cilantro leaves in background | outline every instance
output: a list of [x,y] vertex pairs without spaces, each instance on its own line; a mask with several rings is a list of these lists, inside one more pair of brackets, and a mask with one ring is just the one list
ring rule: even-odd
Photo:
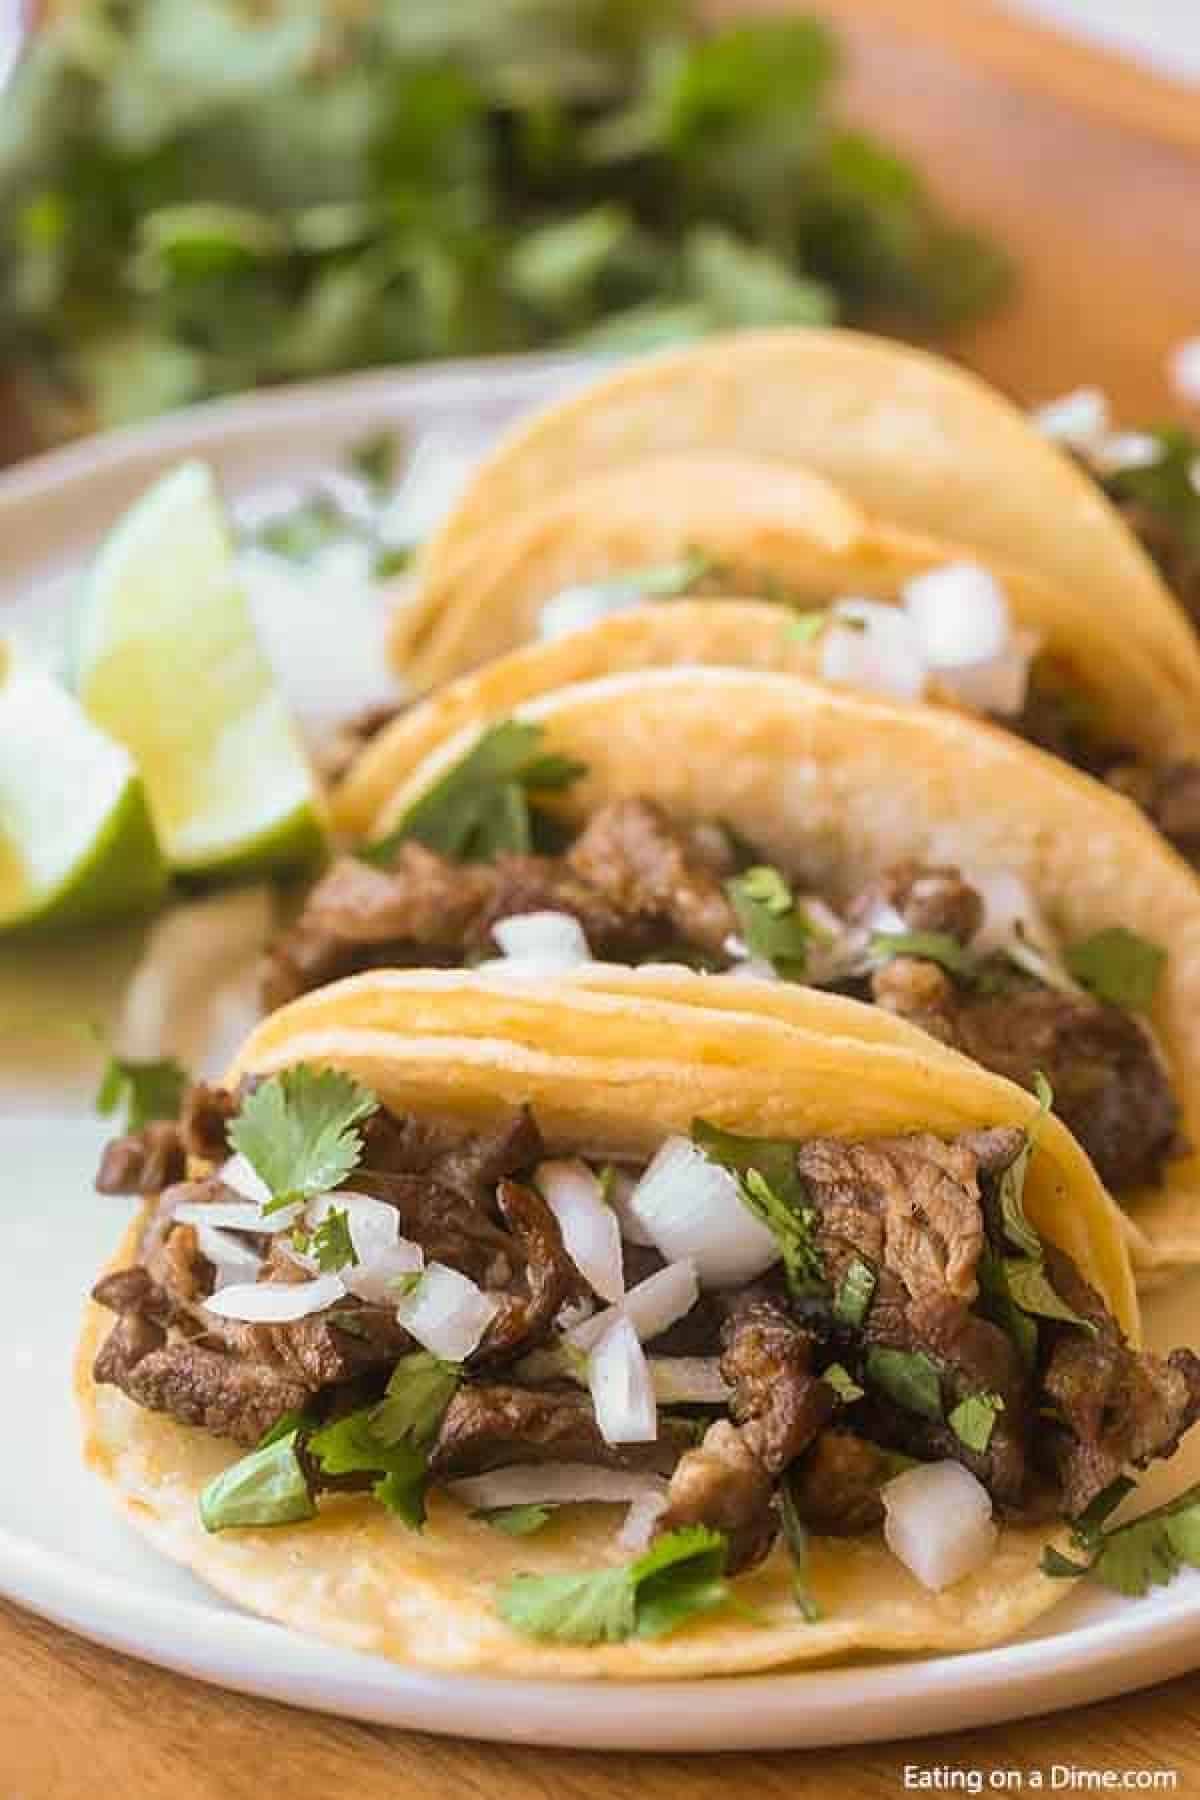
[[718,327],[840,318],[935,330],[979,311],[1002,292],[1007,270],[998,252],[940,217],[916,172],[887,149],[831,117],[838,58],[828,29],[810,17],[766,18],[703,32],[683,0],[388,0],[373,9],[281,0],[265,13],[231,0],[87,0],[51,14],[9,92],[0,119],[0,358],[21,373],[45,434],[144,416],[203,396],[354,367],[565,342],[634,349],[696,336]]
[[189,1076],[184,1067],[174,1058],[143,1061],[122,1058],[112,1055],[105,1066],[95,1099],[96,1111],[103,1116],[123,1114],[123,1130],[136,1133],[151,1121],[177,1119]]

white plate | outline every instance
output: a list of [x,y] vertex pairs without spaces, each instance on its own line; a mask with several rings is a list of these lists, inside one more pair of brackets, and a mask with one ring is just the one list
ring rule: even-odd
[[[100,1487],[80,1465],[69,1368],[83,1294],[122,1231],[125,1204],[94,1197],[89,1182],[103,1131],[86,1113],[94,1061],[66,1022],[108,1015],[136,951],[136,931],[64,950],[0,952],[0,1265],[12,1278],[0,1310],[0,1381],[5,1397],[5,1437],[0,1484],[0,1592],[101,1643],[199,1678],[265,1696],[392,1725],[531,1743],[627,1749],[774,1748],[892,1738],[997,1721],[1089,1701],[1167,1678],[1200,1664],[1200,1573],[1190,1572],[1138,1602],[1080,1590],[1019,1642],[986,1652],[692,1683],[629,1684],[517,1682],[430,1673],[335,1649],[241,1613],[148,1549],[112,1512]],[[58,452],[0,478],[0,603],[24,600],[36,588],[51,606],[108,523],[158,472],[184,454],[204,454],[236,497],[313,474],[381,424],[495,426],[579,377],[577,363],[540,360],[365,377],[223,404]],[[1186,1341],[1200,1305],[1198,1280],[1152,1303],[1147,1332],[1156,1345]],[[1154,1498],[1200,1478],[1200,1443],[1195,1442],[1143,1487]]]

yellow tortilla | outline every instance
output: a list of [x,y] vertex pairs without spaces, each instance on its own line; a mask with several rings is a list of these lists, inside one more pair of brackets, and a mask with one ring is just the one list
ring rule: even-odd
[[[425,755],[456,730],[503,717],[516,706],[566,684],[639,668],[690,664],[739,667],[821,676],[821,645],[798,634],[792,610],[769,602],[717,598],[669,601],[617,613],[595,625],[546,642],[531,643],[443,685],[403,713],[369,743],[331,796],[335,824],[346,833],[362,836],[391,793]],[[1079,690],[1117,743],[1127,744],[1151,759],[1200,756],[1200,708],[1170,682],[1134,639],[1098,615],[1091,629],[1055,603],[1039,581],[1018,574],[1005,582],[1018,620],[1036,630],[1061,667],[1069,668]],[[894,598],[900,582],[914,570],[900,559],[868,589],[876,598]],[[829,576],[822,598],[854,590],[854,576],[843,583]],[[926,568],[951,557],[941,546],[929,551]]]
[[1196,690],[1200,653],[1188,622],[1148,557],[1109,502],[1067,456],[1041,438],[1021,412],[979,380],[933,354],[851,331],[790,329],[739,333],[633,363],[519,427],[485,460],[422,560],[424,581],[439,592],[470,544],[527,509],[566,495],[589,477],[659,455],[714,450],[792,462],[831,480],[870,515],[1039,573],[1063,593],[1076,593],[1138,634],[1161,662]]
[[[682,819],[722,818],[769,857],[829,895],[853,891],[878,871],[906,858],[960,865],[970,876],[1003,869],[1020,877],[1068,941],[1119,924],[1164,947],[1169,954],[1149,1022],[1169,1064],[1187,1141],[1200,1145],[1200,890],[1194,874],[1128,800],[999,730],[947,709],[906,707],[831,689],[797,675],[694,667],[650,670],[577,683],[516,707],[515,715],[544,725],[547,747],[583,761],[588,772],[561,800],[565,815],[582,817],[613,796],[642,794]],[[1200,1158],[1194,1153],[1170,1162],[1159,1187],[1125,1196],[1138,1274],[1147,1281],[1200,1261]],[[442,744],[400,783],[374,819],[371,836],[384,834],[438,775],[464,755],[477,734],[470,726]]]
[[[779,1549],[736,1590],[757,1615],[710,1614],[669,1637],[586,1649],[538,1642],[514,1634],[496,1614],[496,1588],[515,1572],[584,1569],[620,1561],[614,1508],[568,1507],[535,1539],[504,1538],[445,1496],[435,1496],[424,1532],[413,1534],[363,1496],[331,1497],[314,1521],[275,1529],[205,1533],[196,1510],[199,1491],[231,1458],[231,1447],[138,1408],[115,1389],[95,1387],[89,1367],[108,1320],[92,1306],[76,1365],[88,1460],[151,1542],[240,1604],[340,1644],[438,1668],[545,1677],[667,1678],[727,1674],[864,1652],[970,1649],[1010,1637],[1063,1596],[1064,1586],[1039,1574],[1046,1529],[1005,1529],[989,1565],[937,1596],[928,1592],[888,1553],[880,1535],[814,1541],[810,1576],[823,1618],[809,1625],[797,1614],[787,1554]],[[389,1105],[480,1122],[528,1099],[554,1147],[644,1153],[700,1112],[734,1129],[803,1137],[821,1131],[868,1137],[918,1127],[950,1134],[965,1128],[1030,1122],[1031,1097],[957,1059],[927,1062],[912,1052],[703,1006],[703,978],[678,973],[675,980],[698,990],[693,1004],[600,995],[542,985],[515,998],[501,984],[455,975],[387,973],[352,980],[305,997],[257,1030],[233,1071],[269,1072],[301,1059],[345,1068],[371,1085]],[[1067,1132],[1048,1119],[1030,1167],[1025,1203],[1037,1227],[1069,1252],[1135,1338],[1137,1315],[1117,1213]],[[593,1025],[605,1016],[602,1000],[614,1005],[624,1029],[614,1037]],[[135,1253],[136,1225],[123,1245],[124,1261]]]

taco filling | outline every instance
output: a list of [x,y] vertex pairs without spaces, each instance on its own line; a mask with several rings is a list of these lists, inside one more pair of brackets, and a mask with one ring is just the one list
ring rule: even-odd
[[1163,966],[1163,949],[1116,925],[1082,941],[1061,946],[1021,882],[993,873],[973,880],[953,867],[894,866],[856,894],[812,893],[801,870],[768,865],[725,824],[681,824],[645,798],[622,798],[603,805],[561,847],[533,848],[554,826],[530,804],[520,778],[487,776],[512,732],[521,733],[529,781],[570,780],[573,767],[539,767],[534,729],[509,722],[486,733],[475,750],[419,802],[393,835],[361,857],[345,856],[313,887],[297,921],[273,944],[264,974],[264,1000],[270,1008],[337,977],[380,966],[484,964],[503,954],[508,966],[556,970],[590,958],[628,964],[681,960],[709,970],[802,981],[887,1007],[989,1069],[1029,1087],[1041,1069],[1054,1088],[1056,1108],[1115,1193],[1155,1183],[1169,1159],[1182,1152],[1179,1106],[1168,1069],[1140,1015],[1150,1004]]
[[[98,1282],[93,1297],[116,1316],[93,1373],[143,1407],[250,1449],[203,1490],[200,1513],[210,1532],[312,1518],[327,1493],[364,1491],[405,1525],[419,1529],[436,1488],[509,1533],[534,1533],[558,1507],[585,1501],[622,1502],[629,1591],[616,1635],[635,1629],[641,1578],[677,1565],[684,1592],[723,1598],[722,1578],[759,1563],[782,1532],[796,1557],[800,1602],[805,1536],[877,1533],[924,1586],[939,1591],[989,1559],[999,1522],[1071,1522],[1101,1571],[1099,1521],[1129,1487],[1125,1472],[1171,1454],[1200,1410],[1200,1357],[1136,1352],[1072,1261],[1035,1231],[1021,1200],[1038,1129],[783,1143],[735,1135],[699,1121],[638,1167],[548,1152],[530,1110],[482,1134],[388,1111],[350,1077],[302,1065],[238,1089],[192,1088],[177,1122],[158,1122],[107,1147],[97,1181],[102,1191],[146,1195],[135,1261]],[[501,1593],[503,1616],[534,1635],[570,1634],[553,1599],[530,1576]],[[188,1179],[188,1157],[215,1165],[215,1173]],[[676,1592],[666,1629],[689,1611]]]

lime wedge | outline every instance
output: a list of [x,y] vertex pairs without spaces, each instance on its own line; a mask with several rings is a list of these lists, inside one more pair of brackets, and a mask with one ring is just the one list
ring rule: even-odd
[[73,697],[36,667],[6,657],[0,673],[0,930],[22,925],[69,926],[100,920],[151,905],[166,888],[167,873],[155,838],[144,789],[130,756],[88,721]]
[[90,718],[131,752],[143,778],[156,831],[172,869],[208,876],[254,874],[309,864],[323,846],[320,804],[313,776],[256,638],[247,601],[235,575],[230,534],[210,470],[191,461],[165,476],[137,502],[112,531],[91,568],[75,621],[74,666],[78,694]]

